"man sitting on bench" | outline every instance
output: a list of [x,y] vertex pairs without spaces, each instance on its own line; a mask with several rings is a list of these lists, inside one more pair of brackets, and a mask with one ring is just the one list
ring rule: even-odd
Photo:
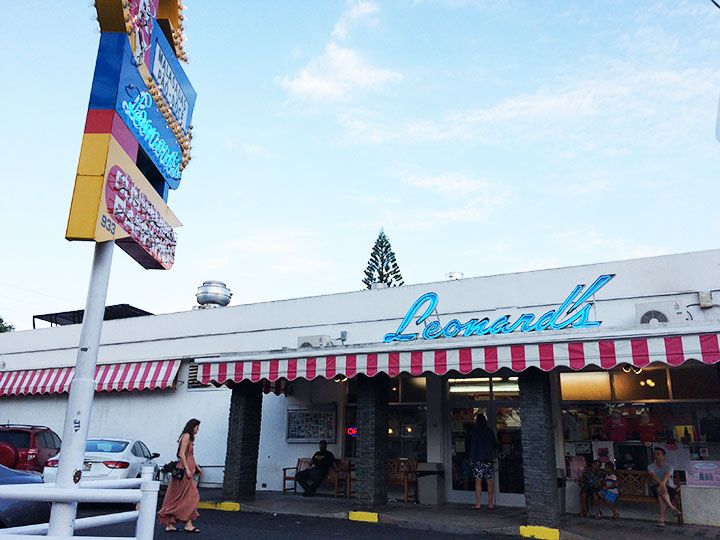
[[319,450],[312,457],[310,467],[304,470],[297,472],[295,476],[297,482],[301,485],[304,490],[303,496],[313,496],[318,486],[328,474],[329,470],[335,464],[335,457],[331,452],[327,450],[327,443],[323,439],[319,444]]

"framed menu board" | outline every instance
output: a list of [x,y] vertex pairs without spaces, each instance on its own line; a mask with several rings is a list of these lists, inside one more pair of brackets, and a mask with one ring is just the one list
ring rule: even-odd
[[337,417],[335,405],[319,408],[287,409],[287,422],[286,441],[289,443],[316,443],[324,440],[331,444],[336,442],[336,431]]

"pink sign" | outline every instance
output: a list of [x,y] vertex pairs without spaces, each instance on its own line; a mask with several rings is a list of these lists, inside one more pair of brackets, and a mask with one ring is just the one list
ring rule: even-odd
[[116,165],[111,168],[107,178],[105,189],[106,208],[108,212],[117,223],[129,236],[130,238],[118,240],[117,244],[145,268],[161,268],[168,269],[173,265],[176,245],[176,236],[174,231],[144,193],[137,187],[130,176]]
[[688,486],[699,486],[720,487],[720,461],[690,461],[690,466],[686,471],[686,480]]

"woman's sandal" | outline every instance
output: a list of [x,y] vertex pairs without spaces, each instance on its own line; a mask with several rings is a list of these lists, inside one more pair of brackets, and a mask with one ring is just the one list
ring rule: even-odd
[[183,529],[184,532],[189,533],[198,533],[202,532],[196,527],[191,528],[193,529]]
[[172,533],[177,532],[177,528],[166,528],[165,527],[164,532],[168,533]]

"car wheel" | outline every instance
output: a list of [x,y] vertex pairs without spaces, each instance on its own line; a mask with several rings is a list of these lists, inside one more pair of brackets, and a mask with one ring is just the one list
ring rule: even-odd
[[12,469],[16,467],[18,459],[18,453],[17,449],[13,446],[5,442],[0,442],[0,464]]

